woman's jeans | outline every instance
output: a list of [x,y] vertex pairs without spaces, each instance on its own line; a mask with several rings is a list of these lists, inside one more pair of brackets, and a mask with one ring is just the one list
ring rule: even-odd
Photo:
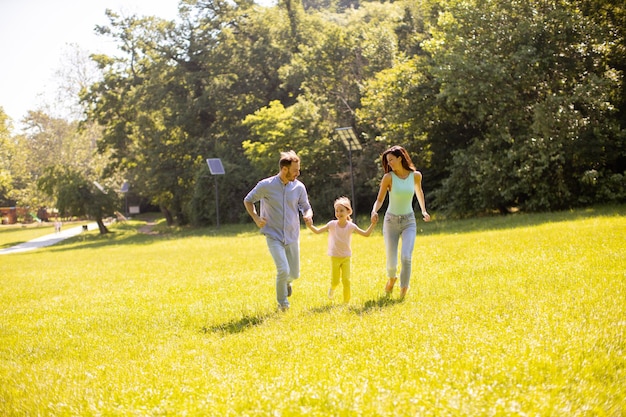
[[276,281],[276,291],[278,304],[282,307],[289,307],[287,295],[287,287],[290,282],[298,278],[300,270],[299,257],[299,241],[287,245],[278,240],[266,236],[267,245],[274,262],[277,270]]
[[384,219],[383,233],[386,250],[387,264],[387,273],[389,278],[393,278],[397,277],[398,258],[398,249],[400,237],[402,240],[402,244],[400,257],[401,265],[400,280],[401,288],[408,288],[411,275],[411,265],[412,257],[416,236],[416,221],[414,213],[410,213],[405,215],[394,215],[386,212]]

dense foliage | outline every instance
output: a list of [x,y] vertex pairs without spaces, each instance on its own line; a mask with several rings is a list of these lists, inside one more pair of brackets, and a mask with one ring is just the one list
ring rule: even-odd
[[5,206],[10,205],[11,201],[8,197],[9,192],[12,188],[11,157],[14,151],[14,146],[11,140],[10,133],[10,121],[1,106],[0,109],[0,206]]
[[[237,222],[247,219],[241,200],[258,179],[276,173],[279,150],[295,149],[302,158],[302,180],[307,186],[318,219],[331,218],[333,198],[351,193],[349,154],[333,132],[336,127],[352,126],[364,148],[351,153],[357,212],[369,212],[380,177],[379,154],[388,146],[399,143],[409,149],[424,176],[428,207],[460,217],[515,208],[530,211],[554,210],[594,203],[626,200],[626,87],[623,82],[626,58],[626,9],[621,2],[609,0],[451,0],[395,1],[281,0],[273,7],[262,7],[249,0],[181,0],[177,21],[138,16],[122,17],[108,10],[109,25],[97,28],[103,36],[110,36],[119,46],[119,56],[93,56],[104,76],[81,95],[88,119],[103,126],[98,151],[110,155],[104,177],[127,177],[133,189],[162,209],[170,223],[214,224],[216,190],[223,222]],[[227,173],[213,182],[205,158],[221,158]]]

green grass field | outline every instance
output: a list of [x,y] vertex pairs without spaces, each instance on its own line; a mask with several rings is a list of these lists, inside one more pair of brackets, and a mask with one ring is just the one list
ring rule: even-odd
[[301,278],[293,284],[292,308],[287,313],[276,312],[273,264],[263,239],[253,225],[170,230],[160,222],[152,236],[136,232],[143,222],[136,220],[110,227],[115,232],[102,237],[93,231],[38,251],[0,256],[0,416],[596,416],[626,416],[626,205],[558,213],[420,223],[415,252],[411,290],[404,301],[384,297],[384,250],[380,223],[372,237],[353,236],[352,299],[348,305],[328,300],[329,260],[326,254],[327,235],[301,230]]
[[0,249],[10,247],[26,241],[40,237],[54,232],[54,223],[40,223],[42,224],[20,225],[0,226]]
[[[4,225],[0,226],[0,249],[8,248],[30,240],[54,233],[54,223],[52,222],[47,222],[26,224]],[[62,230],[66,230],[70,228],[80,227],[91,222],[86,221],[74,221],[70,222],[62,222]]]

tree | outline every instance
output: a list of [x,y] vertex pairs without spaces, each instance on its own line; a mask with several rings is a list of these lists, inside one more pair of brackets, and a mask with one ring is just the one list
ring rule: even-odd
[[12,155],[14,152],[14,144],[11,137],[11,123],[9,118],[4,111],[2,107],[0,107],[0,206],[4,206],[11,205],[12,201],[9,196],[9,193],[12,188],[11,159]]
[[74,160],[74,154],[70,144],[73,140],[74,130],[77,124],[72,125],[64,120],[54,118],[40,111],[29,111],[23,122],[25,126],[23,133],[14,137],[15,143],[14,152],[11,159],[11,169],[13,180],[13,184],[10,195],[17,205],[36,209],[40,207],[52,207],[52,201],[37,188],[36,184],[38,179],[44,175],[45,169],[49,166],[55,165],[61,161],[69,161]]
[[[581,13],[575,5],[561,2],[478,2],[474,4],[451,2],[450,12],[443,15],[426,48],[433,56],[433,73],[440,83],[439,100],[449,113],[478,131],[467,148],[452,151],[452,162],[449,179],[445,181],[436,201],[458,212],[472,213],[492,209],[503,211],[512,206],[530,210],[560,209],[579,204],[584,189],[580,185],[585,171],[599,165],[604,166],[603,159],[609,155],[589,154],[588,149],[605,149],[617,136],[618,130],[612,119],[611,93],[617,86],[611,76],[601,51],[610,40],[609,35]],[[469,208],[465,203],[455,206],[454,196],[464,188],[472,192],[473,198]]]
[[286,108],[277,101],[271,102],[269,106],[261,109],[244,120],[244,125],[250,129],[250,139],[243,142],[245,156],[251,161],[252,166],[264,176],[276,175],[280,151],[295,150],[303,162],[302,178],[308,188],[316,191],[310,195],[312,205],[319,207],[318,214],[331,215],[327,201],[337,198],[340,194],[346,194],[349,188],[336,171],[342,168],[342,161],[346,161],[345,157],[339,154],[340,149],[326,133],[329,129],[320,119],[320,110],[315,104],[315,100],[309,100],[301,95],[295,104]]
[[366,83],[360,116],[370,131],[382,139],[405,142],[426,157],[423,161],[438,180],[435,204],[461,216],[494,209],[504,212],[511,206],[529,210],[557,209],[590,201],[582,181],[589,169],[610,167],[611,149],[619,150],[620,133],[615,121],[611,98],[619,84],[601,51],[611,42],[610,34],[582,14],[575,5],[567,2],[440,1],[441,10],[427,27],[431,37],[421,44],[426,56],[412,57],[390,70],[379,72],[375,80]]
[[51,166],[46,169],[45,175],[40,178],[37,183],[38,188],[48,195],[55,198],[55,205],[62,217],[71,216],[90,216],[96,220],[101,234],[105,234],[109,232],[104,222],[104,218],[111,215],[120,204],[120,199],[112,192],[108,191],[95,182],[91,182],[81,173],[67,166]]
[[56,118],[70,121],[83,119],[85,109],[80,100],[81,93],[97,80],[99,76],[98,70],[94,62],[91,60],[88,52],[82,49],[76,44],[68,44],[63,51],[61,59],[61,63],[55,72],[55,79],[56,89],[53,103],[42,104],[41,111]]
[[46,175],[46,170],[50,167],[61,165],[71,167],[78,172],[90,175],[99,180],[103,163],[107,159],[107,155],[95,155],[95,146],[100,129],[91,122],[84,122],[81,129],[78,121],[69,122],[63,119],[55,118],[40,111],[30,111],[24,120],[25,128],[22,134],[13,138],[14,145],[12,151],[10,163],[12,182],[10,196],[19,206],[36,208],[53,206],[52,200],[37,187],[37,181]]
[[89,105],[88,115],[104,127],[103,135],[98,144],[100,153],[110,152],[111,157],[107,172],[125,176],[155,204],[160,206],[170,225],[175,221],[185,224],[184,206],[189,194],[194,167],[198,163],[194,153],[194,144],[177,119],[185,116],[186,88],[184,79],[176,76],[173,58],[177,57],[178,45],[170,40],[169,33],[174,30],[174,23],[155,18],[121,17],[107,10],[112,26],[99,28],[101,33],[112,35],[122,42],[120,49],[127,55],[122,58],[112,58],[105,56],[94,57],[104,74],[103,80],[92,85],[89,92],[83,94],[83,102]]
[[248,219],[239,202],[259,176],[274,173],[278,152],[292,146],[303,158],[303,175],[316,206],[331,207],[326,202],[349,190],[347,154],[334,135],[335,127],[354,126],[365,148],[353,160],[358,199],[372,200],[379,176],[379,153],[387,146],[400,142],[411,151],[425,176],[425,186],[440,209],[466,214],[517,207],[529,210],[547,210],[623,196],[619,187],[624,157],[621,90],[623,78],[616,63],[623,40],[611,37],[623,32],[612,12],[624,10],[607,0],[598,3],[606,13],[592,18],[590,2],[546,1],[427,0],[386,2],[366,1],[281,1],[274,7],[260,7],[249,1],[182,1],[178,23],[134,16],[123,19],[109,11],[110,25],[99,29],[120,44],[121,57],[94,57],[104,75],[83,97],[89,105],[89,118],[101,124],[105,132],[98,149],[110,152],[108,172],[123,175],[150,201],[161,206],[169,222],[211,224],[214,187],[207,173],[205,158],[220,157],[229,173],[221,182],[220,204],[231,221]]

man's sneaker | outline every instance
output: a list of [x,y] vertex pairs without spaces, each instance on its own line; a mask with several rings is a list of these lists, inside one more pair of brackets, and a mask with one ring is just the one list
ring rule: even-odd
[[288,305],[279,305],[278,307],[278,311],[281,312],[287,312],[289,310],[290,306]]
[[288,283],[287,286],[287,297],[290,297],[292,294],[292,288],[291,283]]

